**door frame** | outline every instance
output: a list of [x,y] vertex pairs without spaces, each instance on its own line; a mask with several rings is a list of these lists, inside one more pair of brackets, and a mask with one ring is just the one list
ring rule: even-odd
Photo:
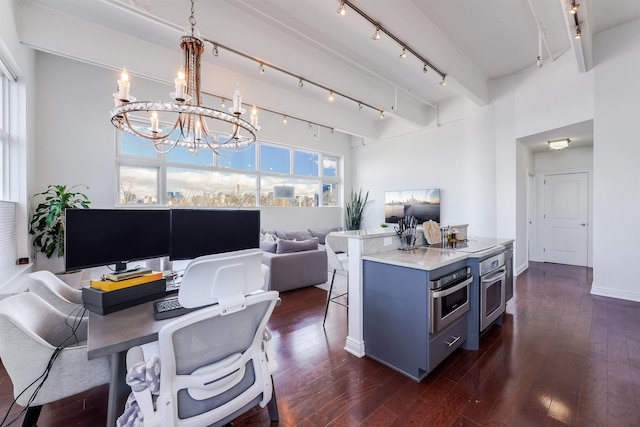
[[587,216],[588,220],[587,227],[587,267],[593,267],[593,233],[592,224],[593,188],[592,171],[587,169],[571,169],[567,170],[559,170],[539,172],[536,174],[537,194],[536,225],[535,229],[536,239],[535,251],[530,256],[532,261],[540,261],[544,260],[543,248],[545,247],[544,228],[539,225],[544,223],[545,199],[545,190],[544,181],[546,176],[555,175],[562,175],[580,173],[586,173],[588,189],[587,192],[588,201],[587,206]]

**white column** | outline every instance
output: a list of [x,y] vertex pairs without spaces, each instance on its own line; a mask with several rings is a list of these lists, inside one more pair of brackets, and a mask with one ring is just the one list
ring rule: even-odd
[[365,353],[363,330],[363,303],[362,260],[364,243],[363,239],[355,238],[348,238],[348,272],[349,276],[348,291],[348,334],[346,340],[345,350],[358,357],[363,357]]

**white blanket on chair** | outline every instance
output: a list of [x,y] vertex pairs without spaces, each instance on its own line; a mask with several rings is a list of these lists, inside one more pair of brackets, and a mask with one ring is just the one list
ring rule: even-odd
[[[141,390],[148,388],[152,395],[154,402],[159,392],[160,366],[160,361],[158,357],[152,357],[145,361],[138,362],[127,372],[126,381],[129,386],[137,390]],[[128,397],[123,414],[117,420],[116,427],[141,427],[144,425],[142,412],[139,407],[132,392]]]

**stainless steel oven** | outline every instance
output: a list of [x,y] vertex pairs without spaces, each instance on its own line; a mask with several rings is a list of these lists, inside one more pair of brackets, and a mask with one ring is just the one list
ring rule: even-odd
[[494,322],[499,316],[505,312],[506,304],[505,293],[506,277],[505,256],[504,252],[486,259],[479,264],[480,284],[480,331],[482,331]]
[[469,310],[469,287],[473,280],[470,267],[465,267],[430,282],[430,333],[435,334],[453,322]]

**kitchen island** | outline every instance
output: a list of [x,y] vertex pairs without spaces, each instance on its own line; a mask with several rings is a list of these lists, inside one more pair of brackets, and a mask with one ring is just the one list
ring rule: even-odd
[[[368,355],[396,369],[417,380],[421,379],[448,355],[448,350],[457,348],[467,340],[469,320],[464,316],[435,335],[428,333],[429,324],[428,289],[427,282],[434,277],[447,274],[504,249],[514,242],[509,239],[470,239],[471,242],[484,244],[479,252],[465,252],[443,248],[418,248],[408,251],[398,250],[400,241],[393,231],[379,230],[334,232],[347,240],[346,248],[349,255],[349,328],[345,349],[358,357]],[[445,344],[446,348],[438,349],[431,342],[453,332],[454,338],[460,336],[452,345]],[[378,294],[373,298],[366,297],[369,290]],[[375,307],[370,304],[374,301],[384,301],[389,308],[378,302]],[[399,318],[399,323],[393,326],[390,320]],[[376,349],[390,348],[380,354]],[[398,345],[405,343],[403,351]],[[395,357],[399,360],[382,360]]]

